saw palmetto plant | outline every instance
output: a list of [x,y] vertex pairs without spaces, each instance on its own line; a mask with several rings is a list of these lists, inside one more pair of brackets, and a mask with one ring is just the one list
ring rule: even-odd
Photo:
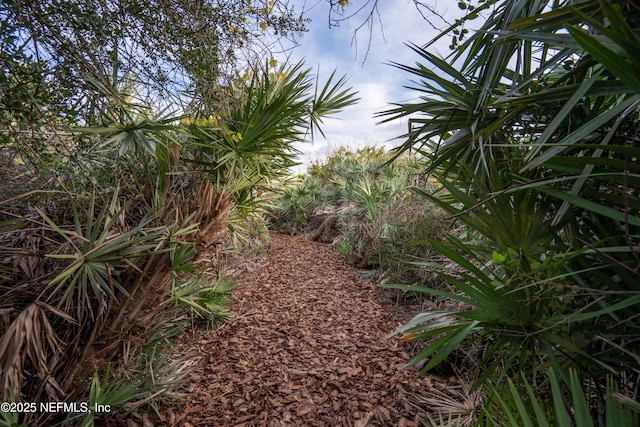
[[322,120],[357,102],[356,94],[345,87],[346,77],[337,78],[333,72],[322,87],[317,79],[314,83],[312,72],[301,62],[292,66],[284,65],[272,71],[268,65],[253,75],[248,83],[240,83],[233,90],[237,102],[217,120],[202,124],[195,121],[188,128],[187,142],[194,148],[192,160],[207,172],[211,181],[217,185],[226,185],[236,201],[242,202],[252,195],[244,191],[250,188],[255,190],[256,186],[265,180],[283,176],[289,167],[295,165],[295,158],[299,153],[293,144],[304,140],[316,132],[322,132]]
[[[640,96],[637,78],[640,15],[632,2],[515,0],[479,3],[487,16],[479,30],[456,48],[450,58],[442,59],[429,51],[429,46],[412,45],[421,62],[413,66],[396,64],[417,79],[412,87],[421,94],[419,102],[398,104],[380,115],[387,120],[409,117],[409,128],[399,152],[415,148],[428,159],[423,168],[442,182],[443,191],[429,198],[465,226],[466,236],[450,235],[447,243],[431,242],[458,267],[453,271],[430,265],[451,284],[451,290],[423,289],[430,294],[444,295],[468,304],[469,309],[454,313],[424,312],[399,330],[430,340],[418,358],[426,361],[425,370],[434,367],[463,342],[474,342],[481,348],[483,372],[476,385],[480,387],[490,379],[511,381],[513,389],[500,388],[501,399],[513,392],[538,394],[544,412],[562,400],[570,412],[556,410],[551,422],[557,425],[582,425],[585,407],[596,424],[604,425],[613,391],[633,401],[639,378],[640,326],[637,313],[640,307],[640,235],[639,172]],[[542,386],[551,368],[575,392],[572,399]],[[598,390],[582,399],[575,382],[589,381]],[[487,417],[487,424],[505,425],[504,419]],[[637,405],[629,403],[632,418],[638,419]],[[521,400],[509,407],[521,411]]]
[[[93,191],[87,192],[77,185],[69,192],[61,178],[57,192],[65,197],[34,209],[25,219],[2,224],[0,287],[0,382],[3,399],[35,402],[70,400],[119,405],[123,411],[153,403],[154,399],[169,391],[185,372],[185,363],[165,358],[162,350],[192,322],[201,319],[212,324],[229,318],[226,307],[233,282],[214,272],[218,255],[232,240],[230,230],[253,237],[255,222],[241,223],[264,211],[264,192],[270,180],[286,174],[297,153],[291,144],[302,141],[312,132],[319,132],[323,119],[356,102],[355,94],[332,74],[323,86],[313,79],[311,71],[299,64],[274,70],[266,66],[247,81],[237,80],[233,95],[215,120],[181,120],[157,112],[147,103],[128,101],[126,96],[112,96],[117,84],[102,94],[111,101],[100,126],[77,127],[72,130],[92,143],[78,145],[72,157],[90,180]],[[3,418],[5,422],[43,425],[65,421],[63,415],[36,413]],[[93,424],[93,413],[79,420],[84,426]],[[70,166],[59,173],[78,170]]]
[[393,162],[388,161],[393,157],[382,148],[364,147],[354,151],[344,148],[339,149],[325,160],[318,161],[309,168],[308,174],[287,181],[279,187],[280,197],[274,202],[272,226],[289,233],[305,233],[309,239],[334,243],[340,253],[360,268],[376,269],[387,281],[424,282],[423,269],[412,262],[425,259],[430,250],[425,238],[439,236],[443,231],[442,212],[435,205],[425,206],[423,197],[416,192],[409,191],[410,186],[417,185],[428,193],[428,185],[421,177],[419,164],[408,154]]

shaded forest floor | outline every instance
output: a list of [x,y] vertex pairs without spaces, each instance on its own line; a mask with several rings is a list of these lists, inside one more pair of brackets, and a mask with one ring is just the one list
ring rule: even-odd
[[395,328],[415,314],[415,310],[398,305],[376,285],[357,279],[357,270],[349,266],[331,246],[308,241],[301,237],[272,234],[270,248],[260,266],[237,276],[238,288],[232,292],[231,308],[234,320],[213,331],[196,331],[184,339],[182,349],[199,357],[199,365],[189,375],[182,391],[187,397],[174,408],[164,412],[157,425],[214,426],[417,426],[425,415],[421,397],[431,390],[442,390],[456,386],[451,379],[429,376],[416,379],[416,369],[401,370],[415,352],[414,345],[386,338]]

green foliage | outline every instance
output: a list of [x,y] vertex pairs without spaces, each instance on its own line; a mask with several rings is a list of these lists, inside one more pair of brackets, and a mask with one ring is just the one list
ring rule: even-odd
[[606,379],[605,419],[594,416],[589,405],[587,398],[593,391],[585,388],[575,370],[569,370],[568,376],[562,375],[555,369],[549,369],[548,374],[548,384],[550,399],[543,399],[537,394],[526,376],[522,376],[523,387],[519,389],[510,378],[503,386],[490,386],[491,392],[488,398],[488,403],[484,409],[477,424],[489,426],[539,426],[543,427],[554,426],[564,427],[605,425],[610,426],[640,426],[639,407],[637,402],[622,395],[611,378]]
[[[559,363],[563,366],[573,366],[581,360],[580,364],[599,364],[597,360],[579,347],[585,338],[582,331],[567,335],[567,327],[575,325],[580,312],[577,306],[583,301],[574,295],[576,306],[566,302],[572,295],[568,289],[566,276],[558,273],[573,255],[562,254],[547,260],[534,270],[522,271],[519,265],[515,268],[505,267],[504,261],[492,262],[482,257],[474,247],[449,234],[449,244],[432,241],[434,248],[461,267],[455,273],[433,264],[427,265],[437,269],[439,276],[449,282],[458,292],[427,288],[412,288],[413,290],[458,301],[467,308],[460,311],[423,312],[400,328],[397,333],[409,334],[416,339],[440,337],[416,356],[411,365],[429,359],[422,372],[430,370],[452,353],[465,340],[473,338],[482,356],[484,367],[478,385],[490,378],[497,380],[507,377],[515,365],[522,370],[526,368],[533,369],[533,373],[551,363]],[[615,308],[599,311],[598,315],[615,315]],[[399,285],[391,286],[405,288]]]
[[304,64],[301,62],[290,67],[283,65],[272,73],[268,65],[254,75],[249,82],[233,88],[234,97],[240,101],[228,111],[205,126],[198,125],[197,121],[190,125],[188,142],[197,149],[193,159],[208,172],[213,183],[228,187],[236,203],[242,205],[249,202],[257,185],[264,181],[286,175],[288,168],[296,164],[294,158],[299,152],[293,148],[293,143],[304,140],[309,131],[322,130],[318,127],[323,118],[336,113],[358,101],[354,92],[344,88],[346,81],[344,77],[335,82],[333,72],[322,88],[316,80],[315,95],[310,92],[314,89],[312,70],[303,68]]
[[196,253],[195,249],[190,245],[179,243],[175,243],[170,250],[170,257],[172,276],[176,276],[178,273],[191,271],[197,269],[196,265],[190,261],[195,257]]
[[190,276],[185,282],[175,284],[169,298],[168,302],[172,302],[187,308],[198,317],[204,319],[212,326],[229,319],[229,313],[227,309],[229,292],[235,287],[235,283],[228,279],[221,277],[212,285],[206,277]]
[[434,207],[426,207],[420,194],[409,189],[416,182],[426,194],[430,185],[421,177],[418,165],[409,155],[394,163],[387,163],[393,156],[382,149],[367,147],[353,152],[342,148],[322,162],[317,162],[309,168],[307,175],[286,181],[280,190],[281,194],[274,213],[274,226],[293,232],[306,232],[310,237],[335,243],[339,251],[361,268],[371,267],[378,269],[389,281],[400,280],[407,282],[423,281],[433,277],[422,277],[422,269],[407,261],[422,260],[428,255],[430,246],[425,242],[425,238],[438,236],[444,228],[440,212]]
[[[125,94],[149,104],[171,106],[172,111],[217,114],[237,102],[230,88],[240,80],[245,69],[258,69],[278,41],[285,43],[306,31],[306,19],[286,1],[256,0],[244,2],[217,0],[186,3],[178,1],[160,2],[155,0],[107,2],[46,0],[42,2],[27,2],[8,0],[0,3],[0,93],[4,94],[0,99],[0,145],[17,153],[16,160],[41,170],[53,156],[51,152],[72,156],[77,146],[86,143],[90,138],[67,134],[64,130],[79,125],[101,127],[118,126],[123,130],[138,131],[120,133],[125,139],[122,150],[141,145],[152,152],[154,142],[147,137],[163,123],[137,118],[104,120],[113,110],[130,101]],[[122,88],[122,82],[126,82],[130,90]]]
[[111,410],[115,410],[130,402],[139,398],[146,393],[138,391],[138,387],[126,379],[115,382],[110,377],[110,367],[106,368],[102,379],[95,373],[93,377],[90,386],[88,403],[90,411],[80,422],[80,426],[85,427],[92,427],[97,414],[95,410],[98,406],[107,407]]
[[[177,313],[184,312],[205,320],[208,325],[214,326],[229,319],[230,315],[227,309],[229,294],[236,286],[234,281],[227,278],[222,274],[215,280],[209,275],[204,274],[192,261],[196,254],[195,249],[189,245],[177,243],[170,249],[171,275],[171,290],[165,303],[169,307],[177,308]],[[174,317],[180,317],[180,314],[175,314]]]
[[[158,396],[175,385],[188,373],[189,365],[184,359],[175,360],[175,355],[166,352],[168,346],[151,339],[144,353],[138,356],[134,362],[136,366],[132,370],[135,374],[122,375],[120,371],[113,370],[111,365],[106,366],[101,376],[99,372],[93,373],[86,395],[86,401],[89,411],[84,414],[80,413],[69,416],[67,422],[76,425],[86,426],[101,425],[117,416],[129,414],[139,418],[138,408],[148,404],[156,411]],[[165,338],[170,338],[174,340],[185,332],[179,328],[171,328],[164,331]]]
[[[458,301],[464,309],[422,313],[397,331],[427,342],[425,348],[411,364],[425,361],[423,372],[433,368],[464,343],[475,346],[483,364],[476,385],[485,392],[496,386],[492,401],[501,403],[484,413],[488,425],[555,425],[605,425],[619,416],[637,423],[638,413],[622,412],[611,403],[613,394],[626,401],[638,384],[640,335],[637,313],[640,308],[638,189],[637,148],[640,96],[632,68],[638,57],[638,12],[625,3],[615,4],[602,1],[558,2],[524,1],[496,2],[480,30],[466,38],[446,61],[429,52],[427,47],[412,46],[425,65],[396,65],[417,78],[414,88],[422,94],[419,102],[401,104],[381,114],[392,120],[409,116],[407,140],[397,151],[414,150],[424,155],[426,171],[435,175],[443,184],[443,192],[424,195],[466,226],[463,234],[449,234],[447,243],[431,241],[432,246],[457,265],[451,270],[435,264],[424,264],[450,283],[451,290],[424,288],[419,291]],[[573,394],[559,393],[563,388],[571,388]],[[580,390],[580,384],[589,384],[589,391]]]
[[[86,224],[82,224],[82,217],[74,205],[74,231],[63,230],[58,226],[43,212],[36,208],[48,225],[68,243],[61,248],[68,247],[72,253],[49,254],[51,258],[70,260],[70,264],[50,281],[47,289],[48,301],[57,301],[57,308],[64,307],[68,312],[70,307],[76,307],[78,311],[77,319],[84,321],[87,309],[92,318],[101,314],[92,313],[93,301],[97,301],[97,307],[106,307],[105,298],[117,299],[116,292],[129,296],[127,291],[122,286],[118,277],[131,263],[131,258],[139,257],[144,253],[159,253],[167,230],[163,228],[149,230],[144,222],[126,232],[118,232],[116,224],[124,209],[116,211],[115,206],[118,197],[115,193],[110,204],[105,204],[99,213],[95,215],[95,197],[91,198],[86,217]],[[60,297],[59,292],[63,289],[65,290]]]
[[[0,426],[5,427],[26,427],[26,423],[19,423],[19,412],[10,412],[0,411]],[[16,402],[14,390],[10,390],[8,402]]]
[[[9,313],[0,331],[0,372],[5,400],[12,387],[23,401],[89,400],[96,403],[125,402],[128,409],[153,402],[156,396],[162,396],[184,372],[184,365],[163,357],[163,350],[196,317],[211,325],[228,319],[228,296],[234,284],[221,273],[213,278],[202,269],[206,262],[215,265],[226,251],[246,244],[259,251],[267,231],[261,215],[265,210],[271,181],[286,174],[296,153],[291,144],[305,139],[309,132],[320,131],[322,119],[356,102],[355,94],[333,73],[326,83],[315,89],[314,76],[301,63],[291,67],[283,66],[275,73],[267,66],[245,81],[238,78],[224,90],[234,97],[213,115],[173,117],[138,99],[145,86],[126,78],[123,84],[106,85],[98,79],[90,81],[102,114],[53,142],[65,148],[64,155],[55,149],[46,161],[34,150],[34,161],[49,179],[46,189],[34,192],[39,198],[34,201],[29,192],[13,199],[29,198],[39,216],[25,210],[26,204],[6,204],[9,217],[21,218],[41,231],[35,234],[30,227],[2,227],[2,257],[21,267],[16,271],[2,268],[0,309]],[[41,425],[51,422],[52,414],[22,414],[17,421]],[[89,425],[94,421],[93,413],[81,422]],[[41,196],[54,181],[55,191]],[[90,386],[85,379],[95,375]]]
[[[90,122],[99,118],[101,108],[90,79],[107,88],[115,88],[116,82],[126,77],[134,78],[143,85],[142,93],[154,97],[171,98],[172,102],[204,103],[210,107],[224,98],[223,87],[235,78],[238,63],[252,63],[268,54],[268,49],[258,49],[259,41],[267,36],[278,39],[306,32],[304,19],[293,8],[280,1],[275,9],[274,2],[263,0],[244,2],[221,0],[192,3],[144,1],[103,2],[47,0],[35,3],[4,1],[0,12],[3,17],[1,30],[3,59],[13,67],[9,84],[22,90],[13,92],[19,100],[32,107],[39,104],[64,115],[74,121],[80,118]],[[32,116],[26,118],[29,123],[36,123]],[[21,115],[20,108],[12,109]],[[32,108],[38,115],[40,108]],[[193,95],[184,97],[186,91]]]
[[322,185],[319,179],[312,177],[305,177],[299,176],[292,179],[284,181],[281,186],[279,199],[277,201],[277,209],[275,223],[282,229],[290,230],[295,233],[302,233],[304,230],[310,217],[317,208],[321,208],[328,203],[328,196],[327,191]]

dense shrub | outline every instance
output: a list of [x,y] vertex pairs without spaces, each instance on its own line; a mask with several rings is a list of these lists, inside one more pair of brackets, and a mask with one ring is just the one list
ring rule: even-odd
[[[640,406],[637,392],[640,379],[640,253],[637,246],[640,234],[638,165],[640,120],[640,85],[634,69],[639,65],[638,9],[629,3],[589,0],[580,2],[515,1],[477,2],[487,15],[479,30],[467,37],[445,61],[425,47],[412,47],[424,64],[398,66],[413,75],[419,100],[398,104],[384,114],[396,119],[409,117],[409,135],[399,151],[413,149],[425,154],[425,169],[439,178],[444,191],[426,196],[466,226],[465,235],[447,235],[446,242],[430,241],[448,260],[448,265],[425,264],[451,285],[449,292],[425,287],[419,291],[465,304],[461,309],[424,311],[397,331],[426,344],[411,364],[424,363],[423,373],[435,367],[462,345],[474,344],[479,358],[476,371],[469,374],[486,400],[470,419],[481,425],[640,425]],[[464,22],[478,17],[478,11],[465,2],[460,4],[470,10]]]
[[[123,94],[112,100],[115,106],[104,111],[100,127],[77,126],[71,129],[91,142],[46,159],[36,155],[29,170],[24,162],[22,173],[42,186],[1,201],[3,208],[0,229],[0,392],[4,401],[73,401],[116,406],[120,412],[130,412],[165,395],[196,360],[175,360],[167,349],[185,329],[199,320],[211,324],[227,319],[227,296],[233,285],[220,268],[221,253],[250,244],[257,249],[266,231],[262,217],[268,180],[285,175],[296,153],[291,144],[301,140],[309,127],[316,129],[322,118],[355,102],[354,93],[344,87],[345,79],[330,77],[317,96],[311,95],[315,80],[302,63],[274,71],[269,65],[234,86],[234,102],[216,118],[169,117],[156,113],[154,108]],[[0,413],[0,423],[38,425],[77,422],[77,414]],[[91,426],[96,413],[88,412],[79,423]]]
[[442,212],[433,204],[426,202],[420,191],[429,193],[436,189],[435,185],[422,176],[419,164],[414,157],[405,155],[391,163],[392,155],[381,148],[364,147],[353,152],[342,147],[326,159],[313,164],[304,176],[299,176],[286,182],[280,190],[280,197],[273,212],[272,227],[292,233],[304,233],[311,239],[331,243],[356,266],[361,269],[376,269],[387,282],[422,283],[434,280],[434,276],[425,274],[425,269],[415,266],[411,262],[428,260],[433,253],[427,238],[440,238],[446,227]]

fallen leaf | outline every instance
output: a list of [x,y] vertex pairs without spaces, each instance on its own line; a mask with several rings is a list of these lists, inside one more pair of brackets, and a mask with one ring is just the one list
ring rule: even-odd
[[203,328],[181,337],[181,347],[174,347],[174,357],[201,361],[193,364],[183,386],[177,392],[182,394],[182,402],[159,416],[169,424],[190,427],[204,425],[277,425],[280,421],[285,425],[306,425],[305,418],[319,425],[349,425],[363,427],[371,425],[417,427],[412,419],[427,418],[416,399],[434,387],[441,388],[450,383],[434,376],[415,377],[415,370],[400,370],[419,350],[398,340],[387,340],[386,336],[413,316],[420,308],[398,305],[380,288],[374,288],[355,278],[355,272],[331,245],[310,242],[299,236],[286,236],[273,233],[271,237],[269,252],[260,260],[239,259],[234,265],[242,265],[232,277],[238,285],[229,298],[233,320],[210,332]]
[[348,377],[351,377],[359,375],[363,371],[361,367],[358,367],[349,371],[348,372]]
[[303,404],[296,409],[296,414],[299,416],[303,416],[308,414],[314,411],[315,409],[314,405],[308,404]]
[[364,427],[367,425],[373,414],[374,413],[369,412],[362,418],[354,421],[354,427]]

